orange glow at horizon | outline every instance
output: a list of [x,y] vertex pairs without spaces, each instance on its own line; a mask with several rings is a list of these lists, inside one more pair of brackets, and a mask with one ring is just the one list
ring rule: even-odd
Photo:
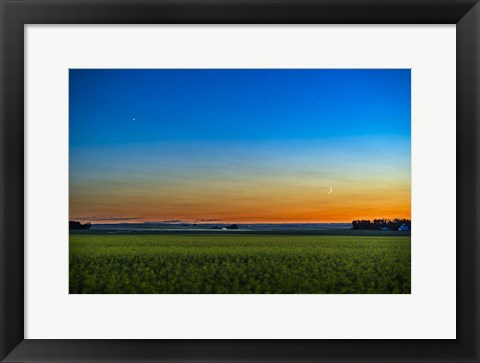
[[[388,181],[365,177],[337,180],[336,184],[330,180],[322,182],[313,177],[295,178],[270,178],[264,175],[258,177],[215,180],[208,178],[202,181],[198,178],[167,181],[157,184],[152,182],[112,181],[105,183],[105,188],[91,187],[76,188],[70,199],[70,216],[94,223],[132,223],[174,221],[193,223],[314,223],[350,222],[357,219],[396,218],[410,219],[411,213],[410,177],[391,176]],[[328,195],[330,184],[334,191]]]

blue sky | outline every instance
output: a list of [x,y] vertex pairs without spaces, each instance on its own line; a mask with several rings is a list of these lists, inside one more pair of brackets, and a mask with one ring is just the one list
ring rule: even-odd
[[[292,201],[298,195],[300,207],[289,214],[287,209],[278,218],[266,212],[250,217],[252,221],[310,221],[315,218],[315,208],[307,208],[309,188],[304,186],[316,184],[329,188],[331,183],[341,186],[347,194],[337,200],[338,210],[359,208],[360,201],[377,200],[378,193],[373,195],[384,183],[394,184],[403,191],[399,202],[391,193],[382,198],[379,218],[394,211],[385,205],[401,205],[401,218],[410,213],[410,167],[411,99],[410,70],[337,70],[333,69],[245,70],[102,70],[72,69],[69,76],[70,174],[70,207],[72,215],[122,218],[119,214],[143,220],[213,218],[238,221],[245,206],[221,208],[221,203],[215,203],[210,207],[203,207],[208,199],[224,200],[234,206],[239,201],[227,200],[231,192],[253,199],[252,188],[258,187],[266,204],[275,205],[268,197],[272,190],[280,190]],[[293,189],[266,182],[271,175],[288,180]],[[359,180],[367,180],[372,187],[358,195],[353,192]],[[362,210],[357,213],[336,213],[335,221],[363,214]],[[152,198],[168,205],[153,208],[144,198]],[[318,222],[326,221],[327,210],[318,210]],[[183,188],[170,188],[173,180],[185,182]],[[291,192],[301,185],[306,195]],[[177,206],[171,196],[172,192],[181,197]],[[213,187],[224,191],[215,194]],[[116,186],[119,194],[110,192]],[[188,207],[193,213],[183,212]]]

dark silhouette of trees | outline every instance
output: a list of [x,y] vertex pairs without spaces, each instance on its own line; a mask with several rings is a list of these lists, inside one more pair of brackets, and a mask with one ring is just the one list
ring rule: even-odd
[[69,229],[72,230],[83,230],[90,229],[91,225],[91,223],[87,223],[83,224],[77,221],[69,221]]
[[228,229],[237,229],[239,228],[237,224],[233,224],[226,227]]
[[411,220],[407,219],[399,219],[397,218],[392,220],[388,219],[374,219],[373,221],[369,220],[356,220],[352,221],[352,229],[359,230],[397,230],[403,226],[407,226],[409,231],[411,228]]

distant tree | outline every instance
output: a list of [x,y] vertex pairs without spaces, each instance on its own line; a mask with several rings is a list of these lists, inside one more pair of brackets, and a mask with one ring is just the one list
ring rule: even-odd
[[237,229],[239,228],[237,224],[233,224],[226,227],[228,229]]
[[91,225],[91,223],[87,223],[83,224],[77,221],[69,221],[69,229],[72,230],[83,230],[90,229]]
[[376,219],[372,221],[368,220],[356,220],[352,221],[352,229],[357,230],[379,230],[383,229],[394,230],[398,230],[403,224],[407,225],[409,230],[411,230],[411,220],[407,219],[399,219],[397,218],[392,220],[388,219]]

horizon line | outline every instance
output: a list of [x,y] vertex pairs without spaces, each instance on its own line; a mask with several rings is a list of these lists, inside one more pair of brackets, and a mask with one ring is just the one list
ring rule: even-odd
[[205,221],[201,222],[189,221],[177,221],[173,222],[165,221],[133,221],[125,220],[123,221],[115,220],[93,221],[84,219],[84,220],[78,218],[76,219],[69,219],[69,221],[77,221],[86,223],[90,223],[91,225],[108,224],[168,224],[172,225],[185,224],[197,225],[228,224],[238,224],[242,225],[249,224],[274,224],[278,225],[287,224],[352,224],[353,221],[358,220],[368,220],[372,221],[378,219],[385,219],[389,220],[402,219],[411,220],[411,218],[405,218],[397,217],[395,218],[384,218],[364,219],[362,218],[349,221],[292,221],[288,222],[282,221],[283,222],[267,221],[260,222],[256,221],[249,222],[221,221]]

